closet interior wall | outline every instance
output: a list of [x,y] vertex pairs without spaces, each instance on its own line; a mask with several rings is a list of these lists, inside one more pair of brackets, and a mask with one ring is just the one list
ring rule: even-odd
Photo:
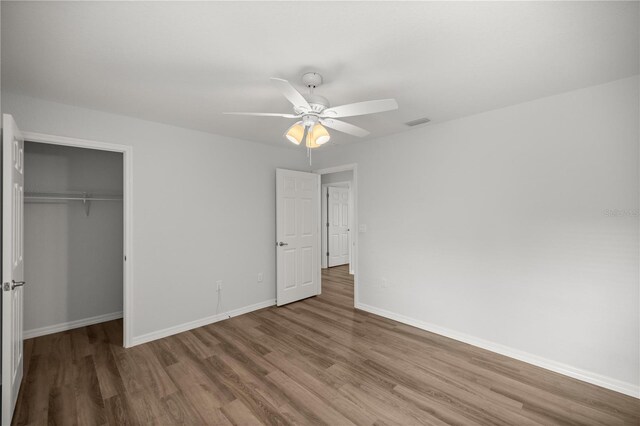
[[82,201],[33,199],[25,201],[24,211],[25,217],[25,278],[28,284],[25,289],[24,323],[25,337],[43,334],[94,319],[121,316],[123,299],[123,204],[121,200],[123,189],[123,156],[119,153],[30,142],[25,142],[25,195],[34,194],[42,195],[52,194],[56,197],[73,196],[84,193],[121,199],[116,201],[93,201],[87,206]]

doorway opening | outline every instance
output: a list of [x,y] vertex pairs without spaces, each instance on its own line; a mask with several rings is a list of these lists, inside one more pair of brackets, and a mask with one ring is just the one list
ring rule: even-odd
[[130,347],[132,335],[131,311],[132,253],[131,237],[132,199],[132,148],[128,146],[24,132],[25,146],[25,190],[24,205],[25,227],[25,277],[29,281],[24,308],[24,339],[105,323],[114,344]]
[[[60,332],[59,339],[45,338],[46,343],[65,341],[63,345],[51,345],[46,349],[72,360],[71,352],[77,349],[88,353],[90,340],[100,346],[107,331],[101,337],[93,325],[117,316],[123,319],[104,323],[115,325],[109,338],[115,345],[132,346],[132,261],[132,147],[128,146],[20,131],[11,114],[3,114],[2,157],[3,162],[2,253],[3,262],[2,335],[2,424],[9,424],[13,416],[21,385],[31,363],[25,360],[25,355],[38,357],[40,353],[24,349],[24,338]],[[77,284],[100,281],[102,270],[93,275],[85,269],[105,260],[99,256],[86,257],[86,253],[99,250],[104,246],[116,247],[108,253],[118,265],[115,273],[109,273],[108,285],[115,288],[119,311],[87,318],[85,309],[100,306],[104,301],[99,291],[93,294]],[[88,230],[89,221],[77,220],[93,214],[96,219],[109,211],[98,207],[101,202],[118,204],[109,220],[108,232],[101,234],[98,241],[85,240],[87,236],[94,237],[93,230]],[[81,159],[89,152],[88,158],[107,154],[107,161],[76,161],[78,151]],[[86,317],[61,321],[51,313]],[[73,336],[65,331],[87,326],[85,335],[77,333]],[[90,181],[101,191],[100,195],[83,186]],[[31,318],[24,315],[25,298],[33,314]],[[35,261],[30,264],[29,253],[36,253]],[[71,262],[71,253],[82,262]],[[24,297],[25,289],[29,289],[30,296]],[[81,178],[93,173],[91,180]],[[37,304],[30,307],[31,297]],[[39,321],[42,325],[29,328]],[[117,176],[105,170],[115,170]],[[41,203],[46,209],[36,208]],[[34,279],[30,283],[25,275]],[[77,296],[84,296],[80,303]]]
[[357,306],[358,302],[357,281],[357,195],[357,164],[349,164],[315,171],[321,178],[321,189],[320,218],[321,239],[320,262],[322,269],[322,290],[334,290],[339,294],[353,298],[353,305]]

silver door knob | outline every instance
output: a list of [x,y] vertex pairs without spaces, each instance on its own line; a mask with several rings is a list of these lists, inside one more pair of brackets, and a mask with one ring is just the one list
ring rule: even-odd
[[286,246],[289,244],[284,242],[279,242],[278,244],[280,247],[285,246]]
[[18,281],[12,280],[12,290],[18,287],[24,286],[26,282],[24,281]]

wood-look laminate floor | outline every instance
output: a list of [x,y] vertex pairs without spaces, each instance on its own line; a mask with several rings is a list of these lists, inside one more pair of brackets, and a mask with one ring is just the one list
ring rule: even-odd
[[118,424],[241,424],[415,425],[474,424],[523,425],[542,424],[639,425],[640,404],[638,400],[402,324],[353,309],[353,282],[345,266],[323,271],[323,295],[285,306],[268,308],[129,349],[122,349],[122,321],[114,321],[25,341],[25,375],[13,424],[87,425]]

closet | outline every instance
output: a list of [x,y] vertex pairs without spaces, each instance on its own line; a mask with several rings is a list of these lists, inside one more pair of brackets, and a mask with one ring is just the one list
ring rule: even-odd
[[30,284],[24,288],[24,338],[48,334],[122,317],[123,297],[123,157],[121,153],[25,141],[24,251],[25,255],[25,280]]

